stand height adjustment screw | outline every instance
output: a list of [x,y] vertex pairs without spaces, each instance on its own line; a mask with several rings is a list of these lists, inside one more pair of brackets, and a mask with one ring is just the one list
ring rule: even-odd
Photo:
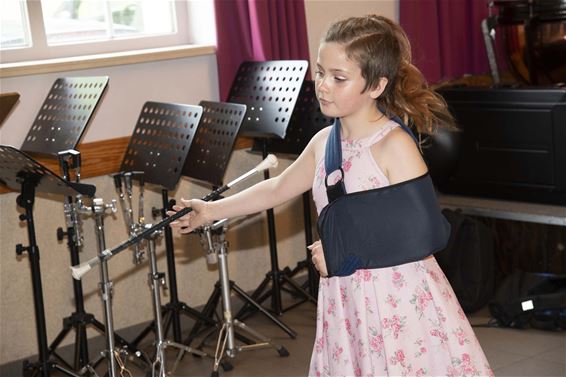
[[63,228],[59,227],[57,229],[57,239],[58,241],[62,241],[64,238],[64,237],[68,235],[68,232],[64,231]]
[[22,221],[23,221],[27,220],[27,215],[25,214],[20,214],[19,216],[19,220]]
[[155,220],[158,217],[160,217],[162,213],[162,208],[152,207],[151,214],[152,212],[152,216]]
[[22,255],[23,253],[24,252],[29,250],[29,247],[25,247],[21,244],[17,244],[16,247],[16,254],[18,255]]

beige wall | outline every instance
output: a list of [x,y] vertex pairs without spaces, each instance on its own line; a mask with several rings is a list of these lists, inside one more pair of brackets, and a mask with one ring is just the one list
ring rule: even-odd
[[368,14],[379,14],[390,18],[396,21],[399,19],[398,10],[398,0],[305,0],[305,7],[307,22],[307,28],[309,44],[309,49],[311,69],[316,66],[316,62],[319,42],[324,35],[329,25],[333,22],[347,17],[356,16],[362,16]]
[[[1,92],[19,91],[21,95],[20,103],[0,129],[0,143],[20,147],[53,81],[58,77],[104,75],[110,76],[108,90],[83,139],[87,142],[130,135],[133,129],[143,103],[148,100],[196,104],[202,99],[218,100],[216,61],[214,54],[198,57],[86,70],[0,79]],[[17,218],[21,210],[16,205],[16,193],[0,194],[0,364],[35,355],[37,351],[29,261],[27,255],[17,258],[14,251],[16,243],[28,244],[26,228]],[[71,276],[69,270],[69,253],[64,243],[58,243],[55,236],[56,228],[65,224],[61,197],[39,195],[34,206],[38,245],[40,249],[48,338],[51,342],[61,328],[61,319],[74,311]],[[231,278],[246,290],[254,290],[270,267],[265,216],[261,214],[237,224],[228,234],[231,250],[229,261]],[[147,283],[147,261],[138,267],[131,264],[131,253],[125,250],[110,261],[110,275],[114,282],[114,317],[117,330],[152,319],[150,295]],[[193,307],[204,304],[217,278],[217,269],[207,266],[199,242],[194,236],[174,237],[180,299]],[[306,0],[306,10],[311,60],[315,62],[318,42],[328,24],[343,16],[379,13],[397,19],[397,1],[320,1]],[[275,210],[280,267],[293,266],[305,256],[301,201],[295,200]],[[102,306],[98,291],[98,271],[92,271],[83,278],[86,310],[102,320]],[[226,173],[226,181],[241,175],[259,162],[260,158],[245,151],[236,151]],[[106,243],[110,248],[127,238],[121,212],[106,219]],[[97,253],[93,220],[84,218],[85,246],[80,254],[83,262]],[[104,176],[84,180],[97,186],[97,195],[108,201],[116,197],[110,177]],[[200,197],[209,190],[183,180],[171,197]],[[159,190],[146,189],[145,212],[162,204]],[[163,241],[158,246],[160,271],[166,271]],[[291,161],[283,160],[273,176],[283,170]],[[257,177],[245,183],[242,188],[261,179]],[[70,335],[62,345],[74,342]]]

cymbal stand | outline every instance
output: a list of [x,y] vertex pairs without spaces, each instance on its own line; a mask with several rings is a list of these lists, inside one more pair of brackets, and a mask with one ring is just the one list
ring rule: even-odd
[[[122,210],[124,216],[124,220],[130,236],[136,236],[142,228],[145,221],[143,205],[144,206],[144,171],[133,171],[131,172],[121,172],[113,175],[115,187],[119,196]],[[138,207],[138,216],[137,221],[134,220],[134,216],[132,204],[133,188],[133,179],[138,179],[140,184]],[[139,242],[132,246],[134,247],[133,260],[133,265],[138,265],[142,263],[145,252]]]
[[[222,324],[218,336],[214,358],[214,366],[211,376],[214,377],[218,376],[219,365],[223,365],[224,369],[228,369],[222,362],[224,355],[234,359],[239,352],[268,348],[273,348],[283,357],[290,356],[286,348],[280,345],[274,344],[271,340],[248,326],[244,323],[233,317],[231,308],[230,293],[232,289],[242,298],[253,305],[273,320],[277,320],[271,314],[256,303],[233,282],[229,280],[227,259],[228,255],[228,245],[225,239],[225,233],[227,229],[227,218],[215,223],[211,226],[205,226],[200,234],[207,248],[207,261],[211,262],[218,261],[219,284],[215,287],[215,293],[219,292],[222,300],[223,315]],[[236,345],[235,338],[235,328],[257,339],[257,343],[249,342],[252,344],[240,345]],[[202,346],[208,337],[207,335],[200,345]]]
[[[160,287],[165,286],[165,273],[159,272],[157,268],[157,262],[155,240],[162,232],[159,230],[152,233],[146,238],[148,242],[148,255],[150,270],[148,277],[148,283],[151,289],[155,328],[155,359],[152,364],[152,376],[156,376],[156,369],[158,377],[164,377],[168,374],[166,370],[166,366],[165,349],[169,347],[176,348],[180,350],[176,361],[173,368],[169,373],[173,373],[185,351],[203,357],[207,356],[206,353],[179,343],[164,339],[163,319],[161,309],[161,302]],[[147,224],[145,229],[150,229],[152,224]]]
[[[108,377],[114,377],[123,375],[125,359],[132,353],[136,357],[149,365],[150,363],[146,356],[134,346],[130,344],[115,334],[112,309],[113,283],[109,277],[107,261],[100,262],[100,283],[99,285],[104,306],[104,324],[106,340],[106,349],[103,351],[98,359],[91,362],[81,369],[81,374],[89,373],[96,376],[95,367],[103,358],[107,358],[108,368]],[[99,253],[106,249],[104,229],[104,214],[109,210],[113,213],[117,213],[116,201],[112,200],[110,204],[105,204],[102,198],[94,198],[92,205],[92,212],[95,218],[95,231],[97,238],[97,242]],[[119,364],[121,372],[117,375],[117,363]],[[119,341],[121,347],[117,348],[114,341]]]

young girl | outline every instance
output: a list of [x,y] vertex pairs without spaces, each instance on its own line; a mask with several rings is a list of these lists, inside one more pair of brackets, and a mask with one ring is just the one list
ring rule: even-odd
[[[373,376],[384,375],[407,376],[441,375],[458,376],[486,376],[492,373],[482,350],[445,276],[432,256],[419,261],[387,268],[360,270],[349,276],[328,278],[321,242],[311,245],[313,263],[321,275],[318,303],[316,337],[309,372],[311,376]],[[437,124],[449,123],[451,118],[442,99],[428,89],[419,71],[411,64],[410,45],[404,32],[397,24],[381,16],[372,15],[347,19],[331,25],[319,48],[316,72],[316,92],[323,114],[340,119],[342,140],[342,165],[347,193],[378,188],[420,177],[428,170],[412,137],[388,117],[396,115],[405,120],[411,120],[419,132],[432,134]],[[326,175],[324,160],[326,142],[330,131],[329,126],[315,135],[299,158],[280,175],[220,201],[181,200],[182,205],[173,208],[178,211],[183,206],[192,207],[194,211],[171,225],[187,233],[208,222],[257,212],[279,205],[312,188],[313,196],[319,213],[328,203],[324,182]],[[409,228],[398,232],[411,232]]]

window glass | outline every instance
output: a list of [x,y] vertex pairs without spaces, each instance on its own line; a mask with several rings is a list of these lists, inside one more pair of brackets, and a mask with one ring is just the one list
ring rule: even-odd
[[26,8],[25,0],[0,0],[0,48],[4,49],[8,48],[23,47],[29,47],[31,44],[28,27],[29,23]]
[[42,8],[48,45],[94,40],[107,40],[117,38],[135,36],[143,36],[170,33],[175,32],[173,2],[165,0],[114,0],[110,1],[82,0],[41,0]]

